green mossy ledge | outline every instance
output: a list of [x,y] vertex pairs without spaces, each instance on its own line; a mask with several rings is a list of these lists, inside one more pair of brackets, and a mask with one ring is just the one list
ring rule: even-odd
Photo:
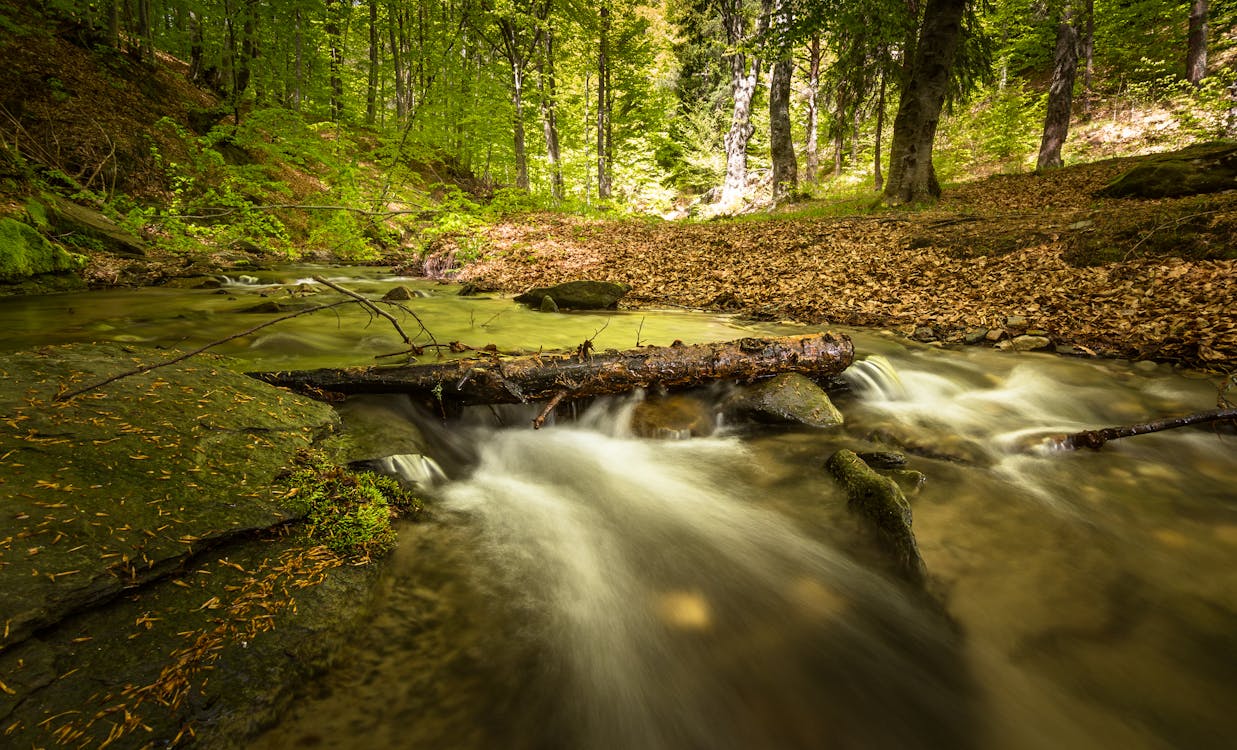
[[11,217],[0,218],[0,283],[15,284],[43,274],[73,273],[85,265],[84,257],[70,253],[47,239],[36,229]]

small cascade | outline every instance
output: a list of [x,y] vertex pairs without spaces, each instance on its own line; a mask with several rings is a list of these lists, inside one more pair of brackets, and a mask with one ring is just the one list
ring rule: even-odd
[[374,466],[381,472],[395,476],[418,487],[428,489],[446,481],[448,477],[442,468],[433,458],[420,454],[398,454],[378,459],[373,462]]
[[221,285],[225,287],[232,286],[256,286],[261,285],[259,278],[251,275],[241,274],[236,276],[222,275],[218,277]]
[[855,363],[845,371],[842,377],[864,396],[889,401],[903,400],[907,395],[906,389],[894,366],[888,359],[880,355],[871,355]]

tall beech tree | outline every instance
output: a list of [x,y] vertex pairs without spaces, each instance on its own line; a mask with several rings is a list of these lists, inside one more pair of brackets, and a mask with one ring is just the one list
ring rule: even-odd
[[1066,2],[1060,9],[1057,30],[1052,79],[1050,83],[1042,138],[1037,160],[1037,170],[1042,171],[1063,166],[1061,151],[1068,135],[1072,111],[1073,91],[1078,66],[1079,50],[1079,34],[1074,25],[1075,11],[1072,2]]
[[967,0],[926,0],[923,16],[907,81],[902,91],[893,130],[888,181],[885,187],[884,198],[890,204],[914,203],[935,201],[941,194],[932,159],[933,148],[940,115],[951,85],[951,76],[961,41],[963,16],[967,8]]
[[726,172],[720,201],[727,206],[736,203],[746,194],[748,144],[755,129],[751,121],[752,107],[760,70],[760,62],[756,54],[747,50],[767,29],[771,0],[763,0],[754,20],[750,17],[754,10],[743,0],[720,0],[719,7],[729,46],[727,57],[731,76],[730,82],[732,106],[731,125],[725,137]]

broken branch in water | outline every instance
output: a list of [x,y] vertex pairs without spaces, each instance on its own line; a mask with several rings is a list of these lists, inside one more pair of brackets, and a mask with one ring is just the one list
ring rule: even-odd
[[1048,447],[1059,450],[1076,450],[1082,448],[1099,450],[1107,441],[1194,425],[1225,421],[1237,421],[1237,408],[1226,408],[1161,419],[1133,425],[1110,427],[1097,430],[1089,430],[1071,434],[1053,436],[1047,440]]
[[[319,276],[314,276],[313,280],[350,297],[371,312],[387,320],[394,328],[408,346],[410,351],[414,352],[419,348],[405,332],[393,316],[382,310],[370,300],[352,291],[331,282]],[[389,303],[410,314],[429,338],[433,347],[439,347],[435,338],[416,313],[406,306],[393,303]]]

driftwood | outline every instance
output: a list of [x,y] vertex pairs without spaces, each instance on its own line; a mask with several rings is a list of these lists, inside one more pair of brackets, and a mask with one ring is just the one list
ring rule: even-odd
[[1071,434],[1054,436],[1048,439],[1052,447],[1061,450],[1076,450],[1082,448],[1099,450],[1107,441],[1183,427],[1222,421],[1237,421],[1237,408],[1223,408],[1176,417],[1166,418],[1138,424],[1105,428],[1097,430],[1089,430]]
[[541,354],[514,358],[484,357],[429,364],[248,373],[253,377],[278,386],[307,390],[346,393],[410,393],[463,405],[535,402],[621,393],[648,386],[683,388],[720,380],[753,380],[789,371],[819,377],[827,377],[840,373],[853,362],[853,345],[846,336],[825,333],[777,338],[748,338],[722,343],[639,348],[623,351],[593,352],[587,344],[571,354]]

